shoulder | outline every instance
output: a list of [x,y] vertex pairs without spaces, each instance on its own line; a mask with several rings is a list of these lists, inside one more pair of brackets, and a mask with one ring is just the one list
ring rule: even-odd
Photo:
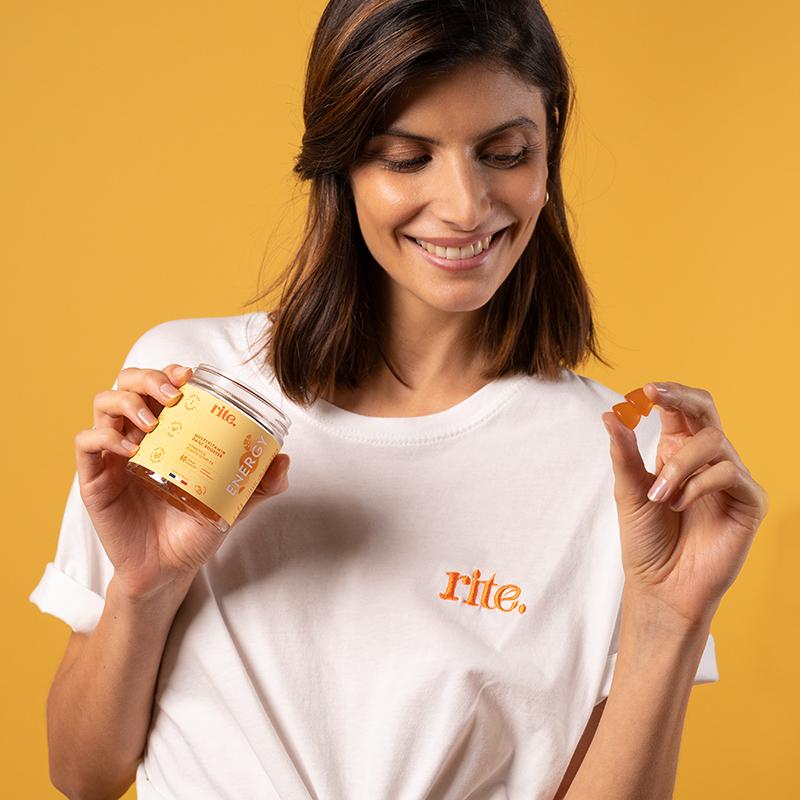
[[[591,425],[598,424],[606,436],[600,417],[605,411],[611,411],[614,404],[626,402],[624,395],[638,386],[625,387],[623,393],[596,380],[564,368],[558,385],[560,394],[559,400],[569,417],[577,423],[581,420],[591,421]],[[647,468],[653,464],[661,428],[659,410],[655,405],[647,416],[642,416],[634,431]]]
[[609,408],[615,403],[624,401],[623,394],[608,386],[596,380],[563,368],[564,381],[565,385],[576,398],[578,402],[602,408]]
[[562,367],[558,378],[554,380],[537,377],[531,377],[528,391],[544,400],[551,413],[558,417],[560,422],[578,423],[584,419],[598,415],[611,408],[613,404],[625,401],[622,394],[594,379],[578,374],[567,368]]
[[139,335],[130,348],[122,367],[143,367],[161,369],[171,363],[180,363],[194,368],[198,363],[205,362],[223,365],[237,364],[250,354],[251,348],[269,323],[265,312],[252,312],[238,315],[174,319],[161,322],[147,329]]

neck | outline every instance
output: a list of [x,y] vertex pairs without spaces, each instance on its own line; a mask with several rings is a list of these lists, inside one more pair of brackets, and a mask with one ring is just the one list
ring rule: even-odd
[[338,389],[330,402],[342,408],[370,416],[417,416],[442,411],[460,402],[489,382],[480,375],[485,365],[474,343],[474,333],[479,311],[458,313],[433,311],[417,308],[416,313],[387,314],[382,350],[397,376],[382,359],[367,378],[355,389]]

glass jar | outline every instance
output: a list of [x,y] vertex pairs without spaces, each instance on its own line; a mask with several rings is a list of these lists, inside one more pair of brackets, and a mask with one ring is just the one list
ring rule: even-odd
[[180,390],[182,395],[174,405],[163,407],[156,427],[144,435],[137,452],[128,460],[126,468],[143,481],[145,486],[171,505],[224,533],[230,528],[262,478],[272,460],[282,447],[291,422],[283,412],[256,391],[211,365],[201,362]]

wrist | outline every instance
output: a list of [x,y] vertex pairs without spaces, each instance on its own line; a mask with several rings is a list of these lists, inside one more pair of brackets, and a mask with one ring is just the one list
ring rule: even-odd
[[642,671],[655,677],[654,673],[662,670],[675,676],[682,675],[690,686],[702,655],[710,630],[710,617],[705,620],[688,620],[677,614],[657,598],[634,591],[623,591],[617,666],[621,673]]
[[627,615],[630,622],[638,628],[648,631],[655,635],[660,636],[684,638],[703,634],[708,635],[716,607],[710,609],[704,614],[698,617],[688,617],[676,610],[668,603],[653,593],[634,586],[626,581],[623,588],[622,601],[623,616]]
[[113,596],[114,600],[138,614],[145,613],[157,613],[165,609],[172,609],[173,613],[180,606],[189,590],[196,574],[195,572],[185,574],[163,584],[158,588],[145,592],[131,590],[125,580],[115,573],[109,584],[107,596]]

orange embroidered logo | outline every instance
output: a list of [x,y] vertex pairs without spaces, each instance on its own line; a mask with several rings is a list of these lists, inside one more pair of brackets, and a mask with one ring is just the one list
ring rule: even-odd
[[[463,575],[456,571],[447,572],[448,584],[444,592],[439,593],[438,597],[444,600],[452,600],[458,602],[460,598],[454,594],[459,582],[471,587],[468,596],[462,601],[473,606],[481,606],[488,609],[498,609],[505,612],[510,612],[516,608],[520,614],[525,613],[526,607],[524,603],[518,603],[517,599],[521,593],[521,588],[513,584],[506,584],[497,587],[493,597],[494,603],[490,604],[489,599],[494,583],[495,573],[488,579],[480,580],[480,569],[474,569],[471,577]],[[476,603],[476,598],[480,585],[483,585],[480,602]],[[503,602],[511,602],[510,606],[504,608]]]

